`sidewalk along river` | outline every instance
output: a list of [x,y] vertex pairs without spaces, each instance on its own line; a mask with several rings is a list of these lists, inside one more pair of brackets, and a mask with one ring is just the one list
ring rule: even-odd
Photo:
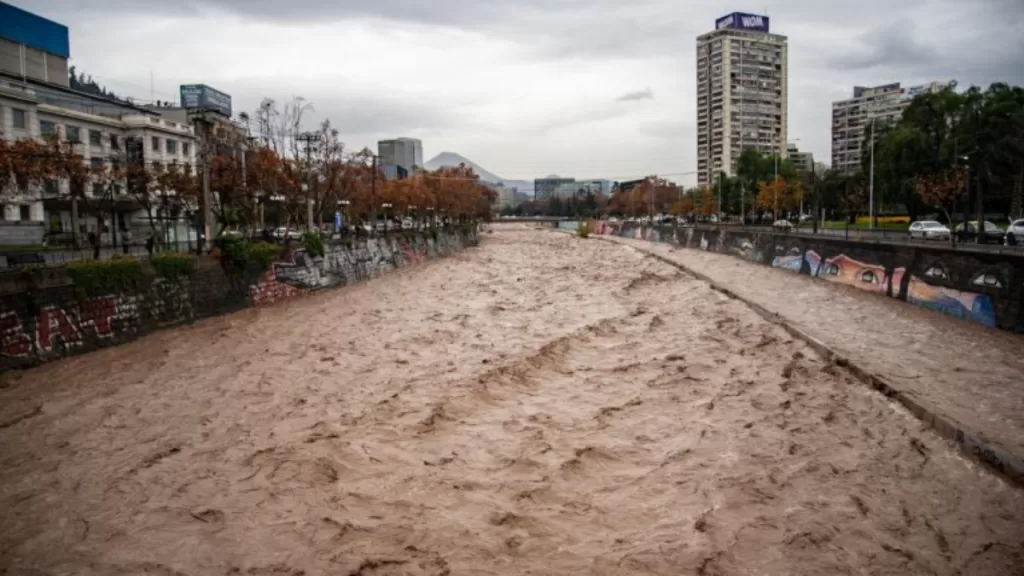
[[961,457],[909,415],[747,308],[679,270],[627,247],[544,232],[496,229],[476,248],[353,286],[161,331],[133,342],[6,376],[0,394],[0,570],[12,574],[751,574],[1013,574],[1024,561],[1024,493]]
[[[931,245],[857,241],[821,236],[781,234],[738,227],[676,226],[650,226],[618,221],[593,221],[589,223],[594,233],[677,244],[684,247],[729,254],[757,263],[849,286],[874,294],[898,299],[942,313],[1010,331],[1024,333],[1024,252],[1014,251],[987,252],[973,249],[952,249],[942,244]],[[559,227],[567,227],[570,223],[560,222]]]

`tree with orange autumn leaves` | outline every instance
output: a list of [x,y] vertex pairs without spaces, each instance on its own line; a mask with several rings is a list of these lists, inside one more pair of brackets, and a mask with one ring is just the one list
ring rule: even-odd
[[956,165],[933,175],[920,175],[915,178],[915,191],[922,200],[929,204],[940,208],[946,216],[948,222],[953,223],[952,215],[966,190],[967,170],[966,165]]
[[787,184],[786,180],[780,176],[768,181],[759,181],[755,204],[758,209],[772,211],[776,214],[781,211],[792,211],[800,209],[804,191],[802,183],[797,180]]
[[[253,122],[223,123],[205,134],[198,163],[208,162],[212,214],[222,228],[255,229],[264,222],[262,207],[274,213],[277,225],[306,226],[308,205],[312,205],[316,223],[331,221],[336,210],[345,209],[348,219],[365,220],[381,212],[382,203],[391,204],[392,215],[417,213],[455,219],[488,218],[496,195],[483,185],[468,166],[448,167],[433,171],[419,170],[402,180],[387,180],[369,148],[349,154],[328,120],[321,123],[306,147],[300,145],[299,130],[309,103],[296,99],[280,108],[273,100],[265,100],[256,111]],[[0,200],[35,194],[35,190],[51,180],[65,182],[60,187],[80,206],[95,214],[99,231],[105,228],[103,220],[122,191],[146,211],[154,237],[160,242],[166,235],[157,232],[158,223],[197,213],[202,195],[201,170],[183,164],[129,163],[122,152],[118,158],[105,158],[102,165],[88,165],[71,143],[53,139],[0,140]]]
[[628,190],[614,190],[608,205],[608,212],[615,214],[620,214],[631,217],[647,215],[652,211],[657,214],[666,212],[679,201],[679,188],[673,183],[664,178],[653,175],[645,178]]

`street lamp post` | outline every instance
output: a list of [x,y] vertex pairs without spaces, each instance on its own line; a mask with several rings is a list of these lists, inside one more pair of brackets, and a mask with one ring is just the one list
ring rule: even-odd
[[[345,222],[348,222],[349,216],[347,213],[348,206],[350,205],[350,201],[346,199],[338,201],[338,205],[343,217],[342,226],[346,226]],[[339,231],[340,234],[340,228]]]
[[388,227],[389,211],[393,204],[385,202],[387,203],[382,203],[381,207],[384,212],[384,232],[386,236],[388,232]]

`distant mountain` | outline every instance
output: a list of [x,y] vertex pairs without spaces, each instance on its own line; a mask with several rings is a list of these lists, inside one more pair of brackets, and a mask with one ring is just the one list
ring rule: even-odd
[[532,197],[533,189],[533,182],[522,180],[507,180],[489,171],[472,161],[456,153],[450,152],[442,152],[433,158],[425,162],[424,168],[431,170],[435,170],[442,167],[455,167],[460,164],[464,164],[468,167],[472,168],[477,175],[484,181],[515,188],[521,193],[526,193]]

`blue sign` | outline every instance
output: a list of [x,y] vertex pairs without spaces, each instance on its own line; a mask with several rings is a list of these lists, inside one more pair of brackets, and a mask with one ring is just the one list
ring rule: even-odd
[[335,227],[335,231],[340,231],[342,227],[342,216],[340,212],[336,212],[335,214],[334,223]]
[[716,30],[727,29],[752,30],[765,32],[769,31],[769,16],[751,14],[738,12],[735,12],[716,20]]
[[232,111],[231,96],[202,84],[180,85],[181,106],[186,109],[207,110],[218,113],[231,119]]

